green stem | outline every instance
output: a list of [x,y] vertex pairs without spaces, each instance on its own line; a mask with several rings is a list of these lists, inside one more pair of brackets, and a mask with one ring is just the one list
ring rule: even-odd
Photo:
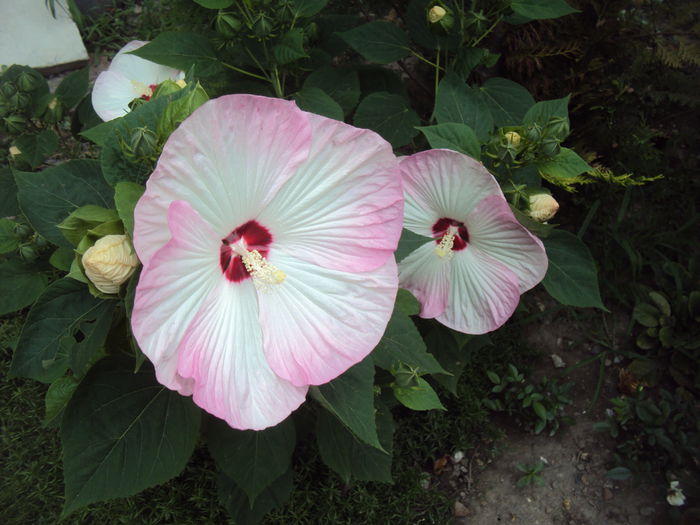
[[445,71],[444,70],[444,68],[442,68],[438,65],[422,56],[421,54],[413,50],[409,51],[420,60],[439,70]]
[[272,75],[273,73],[273,86],[275,90],[276,95],[280,98],[284,98],[284,91],[281,86],[279,72],[276,64],[273,64]]
[[499,15],[492,25],[477,39],[472,43],[471,47],[475,47],[489,34],[490,34],[499,22],[503,19],[503,15]]
[[257,74],[237,67],[233,65],[223,62],[221,62],[222,66],[226,67],[242,74],[261,80],[270,81],[269,78]]
[[435,97],[437,97],[438,91],[439,80],[440,60],[440,48],[438,45],[437,52],[437,56],[435,72],[435,76],[434,89]]

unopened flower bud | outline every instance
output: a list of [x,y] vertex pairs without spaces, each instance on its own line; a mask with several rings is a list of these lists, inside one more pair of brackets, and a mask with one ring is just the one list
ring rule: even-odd
[[546,193],[538,193],[540,194],[531,195],[529,199],[529,214],[535,221],[544,222],[550,220],[557,212],[559,208],[558,202],[550,195]]
[[520,134],[514,131],[508,131],[510,132],[506,132],[504,136],[509,146],[512,146],[517,148],[521,142],[521,138]]
[[669,488],[667,491],[667,496],[666,498],[668,503],[673,506],[681,506],[685,504],[685,496],[682,489],[679,486],[679,481],[671,481]]
[[38,87],[39,83],[35,76],[27,71],[23,71],[17,78],[18,88],[26,92],[32,91]]
[[21,155],[21,150],[15,146],[11,146],[9,149],[9,153],[10,155],[13,159],[18,156]]
[[136,128],[133,132],[132,132],[129,145],[132,153],[137,158],[148,158],[156,154],[157,144],[157,138],[154,132],[145,127]]
[[11,97],[17,92],[17,86],[13,83],[8,81],[3,83],[0,87],[0,93],[4,97],[9,99]]
[[438,22],[446,16],[447,12],[443,7],[435,5],[428,12],[428,21],[433,24]]
[[118,293],[120,287],[133,273],[140,263],[129,241],[125,235],[107,235],[99,240],[82,255],[82,263],[86,275],[99,291],[108,294]]

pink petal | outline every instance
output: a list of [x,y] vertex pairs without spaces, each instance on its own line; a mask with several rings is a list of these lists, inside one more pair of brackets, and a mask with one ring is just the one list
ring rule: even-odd
[[401,182],[396,159],[389,144],[375,133],[353,127],[338,121],[312,114],[307,114],[312,130],[312,144],[308,159],[299,168],[296,174],[281,189],[259,219],[262,223],[269,224],[277,234],[278,248],[299,258],[330,269],[362,272],[381,267],[396,249],[401,230],[403,207]]
[[255,288],[250,280],[237,284],[225,282],[213,289],[199,312],[190,325],[178,349],[178,373],[184,377],[192,378],[193,386],[193,398],[196,404],[216,416],[225,420],[234,428],[258,430],[275,425],[283,420],[305,400],[307,386],[297,387],[275,375],[266,361],[263,350],[261,329],[258,319],[258,307]]
[[520,298],[517,275],[499,262],[472,245],[465,249],[454,253],[452,260],[452,271],[448,304],[443,314],[437,317],[438,321],[455,330],[470,334],[482,334],[496,329],[506,322],[517,306]]
[[104,71],[97,76],[91,96],[93,107],[98,115],[103,121],[107,121],[124,116],[130,111],[129,104],[133,99],[138,97],[139,95],[132,82],[126,77],[120,73],[112,71]]
[[142,351],[153,362],[158,380],[166,386],[187,395],[191,394],[192,382],[177,373],[177,347],[186,329],[209,293],[224,279],[219,268],[218,256],[220,240],[212,230],[186,202],[178,201],[170,205],[169,218],[172,239],[152,256],[150,266],[143,269],[137,286],[131,322],[133,333]]
[[488,171],[477,161],[465,155],[450,150],[434,149],[401,158],[400,163],[406,200],[404,215],[404,226],[416,234],[433,237],[431,227],[439,218],[449,218],[463,223],[471,211],[482,199],[491,195],[502,195],[499,185]]
[[143,264],[147,266],[152,255],[168,241],[169,236],[165,224],[166,209],[173,200],[186,199],[222,239],[235,228],[259,215],[283,185],[295,172],[308,155],[311,139],[311,132],[307,115],[300,111],[292,102],[249,95],[228,95],[208,102],[195,111],[168,139],[155,171],[148,181],[145,194],[135,208],[135,245]]
[[505,199],[500,196],[495,195],[486,198],[479,203],[470,214],[466,222],[472,245],[490,257],[501,262],[518,276],[519,290],[521,294],[532,288],[544,278],[548,265],[548,259],[542,242],[519,223],[513,214]]
[[435,252],[436,245],[433,241],[420,246],[399,263],[399,279],[400,287],[407,289],[418,299],[421,304],[420,316],[424,318],[433,318],[442,314],[447,307],[451,276],[451,259],[446,257],[439,257]]
[[378,269],[360,273],[347,273],[315,266],[295,257],[278,252],[270,252],[270,261],[287,275],[285,280],[269,291],[259,294],[260,320],[262,326],[265,355],[275,373],[297,385],[321,384],[330,381],[361,360],[372,351],[382,337],[392,312],[397,289],[397,272],[393,256]]

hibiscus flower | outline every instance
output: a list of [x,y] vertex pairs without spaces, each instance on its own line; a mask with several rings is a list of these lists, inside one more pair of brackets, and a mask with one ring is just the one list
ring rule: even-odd
[[398,164],[389,144],[373,132],[299,110],[292,102],[249,95],[229,95],[207,102],[182,123],[165,144],[162,155],[135,210],[134,246],[144,266],[136,291],[131,327],[140,347],[153,363],[159,382],[192,398],[198,405],[238,429],[261,429],[281,422],[304,401],[308,386],[328,382],[368,355],[381,338],[392,312],[399,279],[393,254],[401,231],[403,200]]
[[95,111],[102,120],[107,121],[126,115],[130,111],[129,104],[135,99],[142,98],[146,100],[150,99],[157,85],[166,80],[178,81],[185,78],[184,72],[165,66],[157,64],[128,53],[141,47],[147,43],[143,41],[132,41],[127,44],[116,54],[107,70],[99,74],[94,85],[92,95],[92,101]]
[[471,334],[482,334],[499,328],[513,313],[519,301],[520,295],[540,282],[546,273],[548,260],[542,243],[516,220],[495,179],[480,163],[462,154],[449,150],[430,150],[400,159],[400,166],[404,184],[405,206],[404,227],[416,234],[432,239],[411,253],[399,263],[399,285],[412,292],[421,303],[420,317],[433,318],[452,329]]

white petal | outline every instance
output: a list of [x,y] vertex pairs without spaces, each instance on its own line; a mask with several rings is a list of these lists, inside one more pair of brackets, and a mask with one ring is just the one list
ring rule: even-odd
[[320,384],[330,381],[361,360],[372,351],[382,337],[392,312],[397,289],[397,271],[393,257],[378,269],[361,273],[350,273],[322,268],[277,251],[270,254],[270,261],[287,275],[284,281],[259,294],[260,318],[263,329],[265,354],[275,373],[297,385]]
[[134,98],[138,98],[140,94],[131,81],[120,73],[111,71],[103,71],[97,78],[94,85],[91,97],[93,106],[97,114],[103,121],[107,121],[124,116],[130,111],[129,104]]
[[418,299],[421,304],[420,316],[424,318],[433,318],[442,314],[447,307],[451,276],[451,257],[440,257],[435,253],[436,243],[429,242],[416,249],[399,263],[399,281],[400,287],[407,289]]
[[214,415],[223,419],[234,428],[258,430],[275,425],[283,420],[304,401],[308,387],[297,387],[275,375],[266,360],[263,351],[256,292],[251,280],[240,283],[224,282],[212,291],[198,314],[189,327],[178,350],[178,371],[182,376],[191,378],[193,382],[193,398],[196,404]]
[[130,80],[134,80],[148,86],[154,84],[158,84],[168,79],[175,80],[180,76],[181,71],[146,60],[129,53],[148,43],[141,41],[132,41],[122,48],[114,57],[109,67],[109,71],[120,73]]

